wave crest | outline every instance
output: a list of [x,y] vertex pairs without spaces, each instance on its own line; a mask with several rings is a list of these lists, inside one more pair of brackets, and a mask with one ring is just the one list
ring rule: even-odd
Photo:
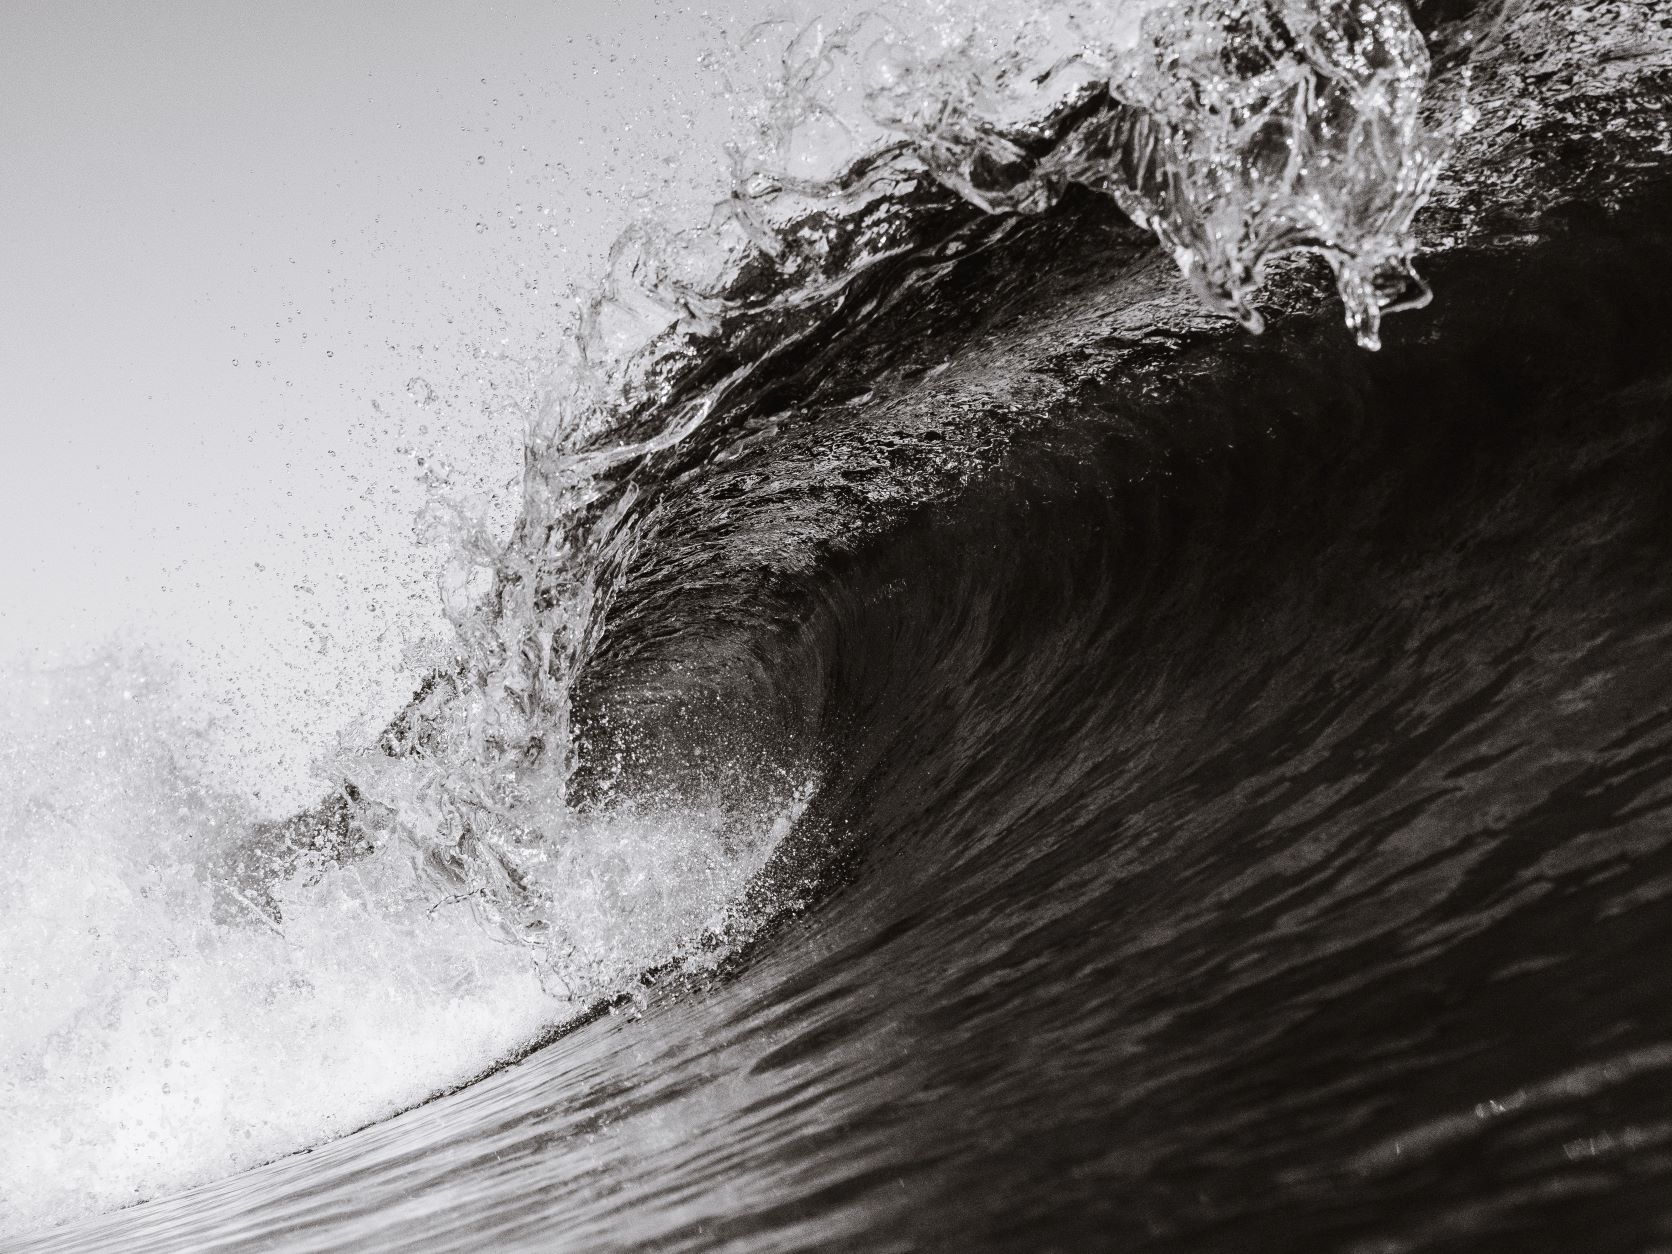
[[674,451],[698,429],[720,427],[779,356],[816,339],[825,324],[864,315],[843,305],[857,278],[886,259],[935,251],[967,217],[957,202],[989,214],[1038,213],[1076,183],[1107,194],[1167,247],[1204,301],[1258,331],[1253,292],[1271,259],[1297,250],[1321,253],[1334,269],[1349,323],[1363,346],[1375,347],[1382,312],[1423,303],[1428,292],[1411,270],[1411,219],[1434,184],[1443,150],[1419,117],[1429,57],[1406,9],[1396,0],[1249,0],[1229,6],[1190,2],[1115,6],[1092,20],[1037,9],[1000,41],[945,19],[871,14],[844,25],[812,24],[787,43],[752,146],[733,148],[735,192],[696,230],[637,227],[617,242],[609,275],[584,313],[568,355],[530,400],[521,519],[508,543],[466,528],[454,618],[460,634],[459,664],[432,684],[381,748],[417,775],[377,802],[438,875],[437,889],[469,893],[513,933],[540,945],[553,926],[532,872],[561,846],[575,756],[570,693],[599,641],[613,596]]

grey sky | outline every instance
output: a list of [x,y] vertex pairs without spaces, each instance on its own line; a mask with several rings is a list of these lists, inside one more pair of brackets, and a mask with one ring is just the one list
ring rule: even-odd
[[[405,643],[436,632],[429,559],[414,537],[410,518],[422,499],[414,457],[445,455],[466,487],[493,489],[517,472],[517,429],[491,406],[514,371],[471,350],[535,355],[615,234],[643,204],[702,203],[717,194],[728,106],[697,56],[766,5],[728,6],[724,15],[649,1],[487,4],[425,0],[146,0],[0,0],[0,660],[41,649],[71,654],[104,635],[148,641],[180,658],[199,690],[225,705],[229,734],[269,786],[273,805],[329,732],[360,713],[375,721],[400,701],[416,667],[400,662]],[[433,384],[440,401],[421,410],[403,387],[416,374]]]

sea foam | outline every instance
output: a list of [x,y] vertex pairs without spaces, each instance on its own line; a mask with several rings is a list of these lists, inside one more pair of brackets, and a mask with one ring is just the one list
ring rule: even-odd
[[257,825],[241,802],[204,784],[191,759],[204,735],[167,683],[139,661],[103,654],[79,666],[4,674],[0,696],[11,717],[0,738],[0,990],[0,1232],[17,1232],[181,1189],[344,1134],[478,1074],[645,970],[685,953],[699,966],[716,955],[695,942],[725,926],[727,907],[787,827],[791,814],[769,815],[747,840],[717,813],[626,805],[570,826],[561,856],[553,856],[546,900],[564,919],[565,952],[543,958],[483,927],[468,903],[440,896],[397,842],[341,867],[299,861],[258,900],[242,881],[236,864]]

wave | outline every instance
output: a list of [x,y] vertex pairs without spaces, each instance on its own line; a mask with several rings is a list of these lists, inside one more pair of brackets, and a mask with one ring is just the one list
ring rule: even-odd
[[[1348,323],[1363,346],[1376,346],[1382,311],[1425,303],[1428,294],[1410,270],[1411,220],[1432,187],[1442,150],[1419,116],[1428,66],[1426,44],[1400,4],[1332,1],[1324,4],[1175,5],[1114,11],[1110,22],[1072,26],[1073,42],[1041,35],[978,60],[967,37],[925,49],[898,20],[804,30],[788,45],[763,157],[738,160],[736,192],[704,229],[679,234],[631,232],[614,249],[612,275],[586,313],[565,370],[547,385],[530,420],[521,516],[510,542],[474,535],[475,569],[459,573],[455,620],[463,646],[457,670],[439,676],[382,743],[390,764],[355,768],[353,799],[419,849],[441,885],[473,900],[508,934],[555,953],[545,934],[558,921],[536,882],[565,818],[575,758],[570,695],[603,634],[609,605],[663,485],[772,434],[772,396],[803,363],[980,244],[983,215],[1038,214],[1073,186],[1107,194],[1133,224],[1159,239],[1207,305],[1259,330],[1251,293],[1274,258],[1301,251],[1322,255],[1334,271]],[[867,146],[862,122],[894,139]]]
[[[820,786],[753,886],[762,899],[803,901],[710,981],[663,972],[644,993],[643,1019],[607,1018],[467,1090],[357,1137],[39,1247],[151,1249],[239,1231],[395,1249],[541,1248],[553,1235],[598,1248],[769,1248],[801,1237],[848,1245],[1200,1249],[1642,1248],[1664,1222],[1667,1020],[1658,963],[1669,861],[1668,480],[1672,350],[1655,319],[1672,267],[1663,189],[1614,230],[1433,263],[1442,292],[1465,292],[1375,358],[1314,313],[1288,313],[1257,343],[1207,323],[1161,347],[1109,335],[1145,274],[1105,264],[1121,238],[1101,201],[1078,199],[968,263],[976,277],[1026,272],[1038,286],[937,337],[954,365],[874,407],[841,405],[671,492],[620,595],[579,705],[588,739],[622,726],[620,781],[705,776],[692,736],[781,749],[811,736],[826,749]],[[946,432],[976,449],[955,491],[902,493]],[[1075,363],[1072,394],[1013,426],[1055,353]],[[707,572],[694,605],[665,597],[693,569]],[[738,494],[757,475],[784,490]]]
[[[643,1007],[720,971],[737,982],[715,1013],[783,1018],[810,986],[829,1015],[790,1034],[743,1033],[733,1069],[768,1077],[825,1054],[858,1068],[852,976],[951,1024],[967,999],[1032,971],[1040,1002],[1008,1016],[1062,1016],[1070,1053],[1161,1039],[1237,1111],[1236,1068],[1309,1092],[1294,1073],[1207,1023],[1214,1003],[1293,1038],[1307,987],[1393,989],[1405,967],[1375,947],[1487,935],[1450,973],[1532,960],[1507,836],[1658,751],[1657,444],[1657,203],[1648,199],[1608,229],[1633,235],[1510,259],[1437,258],[1445,318],[1387,336],[1394,363],[1377,365],[1383,313],[1427,299],[1410,266],[1415,214],[1431,196],[1457,221],[1439,172],[1480,98],[1462,54],[1427,95],[1428,47],[1403,6],[1380,3],[1121,6],[1087,22],[1038,5],[1001,41],[901,14],[803,30],[785,48],[756,149],[736,154],[737,192],[699,231],[630,231],[565,360],[529,394],[523,510],[508,540],[437,504],[460,546],[448,593],[457,649],[374,746],[339,756],[328,802],[284,824],[261,823],[159,749],[196,733],[135,718],[131,662],[22,683],[59,688],[13,775],[47,779],[5,820],[19,933],[55,937],[82,884],[90,931],[10,967],[87,973],[14,1027],[6,1094],[24,1114],[0,1175],[33,1181],[0,1218],[15,1227],[150,1196],[338,1135],[470,1078],[554,1025],[627,994]],[[1349,1126],[1404,1146],[1379,1080],[1414,1075],[1433,1116],[1411,1144],[1450,1144],[1446,1087],[1417,1045],[1357,1090]],[[1642,826],[1590,809],[1544,878],[1640,852],[1632,889],[1650,900],[1659,847]],[[1126,1141],[1126,1166],[1184,1155],[1217,1133],[1173,1072],[1134,1079],[1136,1093],[1170,1093],[1189,1137]],[[997,1063],[960,1107],[972,1126],[1020,1101],[1063,1116],[1074,1102]],[[1653,1024],[1604,999],[1576,1020],[1656,1065]],[[975,1162],[1018,1215],[1042,1195],[1018,1157]],[[807,1179],[930,1171],[873,1148],[846,1167],[812,1156]],[[1292,253],[1325,260],[1353,342],[1315,314],[1322,283]],[[1650,821],[1656,777],[1647,767],[1620,792],[1621,814]],[[1343,1187],[1340,1176],[1308,1162],[1279,1165],[1302,1193]],[[1536,775],[1558,760],[1584,767],[1569,793],[1538,794]],[[1223,1217],[1150,1181],[1179,1224]],[[791,967],[787,987],[749,985],[766,954]],[[82,794],[106,806],[47,815],[38,799]],[[1424,844],[1409,833],[1480,829],[1492,839]],[[1526,1073],[1486,1091],[1567,1092]],[[1087,987],[1098,1012],[1076,1019],[1061,999]],[[857,1233],[889,1211],[842,1211]],[[1226,314],[1267,336],[1228,339]],[[843,910],[798,912],[849,889]],[[640,1163],[628,1195],[660,1176]]]

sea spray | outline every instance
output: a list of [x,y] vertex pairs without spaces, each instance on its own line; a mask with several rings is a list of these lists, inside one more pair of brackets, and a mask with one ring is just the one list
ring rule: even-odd
[[407,846],[391,840],[341,861],[252,839],[263,828],[243,803],[205,783],[192,760],[206,729],[168,672],[139,655],[106,652],[75,666],[8,670],[0,679],[9,724],[0,737],[0,844],[8,864],[0,889],[0,1152],[0,1232],[16,1231],[214,1178],[354,1130],[481,1072],[595,1001],[630,986],[641,972],[685,955],[695,970],[713,964],[725,950],[694,941],[726,933],[730,908],[805,801],[751,825],[736,815],[636,798],[569,824],[564,843],[530,882],[554,920],[542,963],[483,924],[468,897],[436,894],[430,875],[415,874]]

